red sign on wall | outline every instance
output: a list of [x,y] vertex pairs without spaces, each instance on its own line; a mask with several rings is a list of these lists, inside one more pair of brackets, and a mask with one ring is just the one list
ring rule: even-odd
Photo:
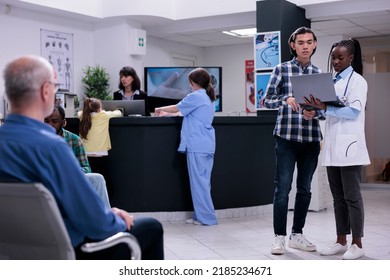
[[246,112],[256,112],[256,99],[255,90],[254,69],[254,60],[245,60],[245,92],[246,108]]

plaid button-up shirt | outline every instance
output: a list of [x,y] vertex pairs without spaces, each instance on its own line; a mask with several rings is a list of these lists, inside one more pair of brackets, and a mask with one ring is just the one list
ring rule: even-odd
[[84,173],[91,173],[91,169],[86,153],[83,143],[80,137],[75,134],[68,131],[64,129],[62,129],[62,135],[64,139],[72,149],[73,152],[80,164],[80,166]]
[[305,120],[302,115],[302,113],[293,111],[286,101],[288,97],[293,96],[292,87],[290,79],[290,76],[308,74],[321,73],[320,69],[310,63],[303,69],[301,65],[295,58],[290,61],[279,64],[273,70],[267,88],[264,103],[266,108],[274,109],[279,108],[277,119],[274,131],[274,135],[289,140],[303,143],[304,142],[319,142],[322,140],[322,136],[318,118],[322,115],[318,112],[313,120]]

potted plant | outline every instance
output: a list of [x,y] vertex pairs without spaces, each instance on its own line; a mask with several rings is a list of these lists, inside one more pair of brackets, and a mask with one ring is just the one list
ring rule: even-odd
[[91,66],[86,66],[83,70],[85,75],[82,79],[84,86],[84,92],[87,97],[92,98],[96,98],[102,100],[112,99],[109,88],[109,84],[110,78],[105,68],[98,65],[93,67]]

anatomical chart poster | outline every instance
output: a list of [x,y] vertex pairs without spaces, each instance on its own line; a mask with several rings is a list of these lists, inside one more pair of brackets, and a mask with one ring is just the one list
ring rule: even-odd
[[73,34],[60,32],[41,29],[41,55],[45,58],[52,64],[54,69],[57,76],[57,80],[60,85],[59,87],[61,91],[69,92],[73,92],[73,64],[74,66],[73,57]]

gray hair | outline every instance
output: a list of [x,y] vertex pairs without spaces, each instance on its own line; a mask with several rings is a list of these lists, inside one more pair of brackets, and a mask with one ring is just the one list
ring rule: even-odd
[[37,56],[30,55],[17,58],[8,63],[5,68],[3,75],[5,84],[5,91],[11,106],[19,107],[29,103],[35,98],[41,87],[44,82],[49,82],[54,74],[51,64],[44,58]]

